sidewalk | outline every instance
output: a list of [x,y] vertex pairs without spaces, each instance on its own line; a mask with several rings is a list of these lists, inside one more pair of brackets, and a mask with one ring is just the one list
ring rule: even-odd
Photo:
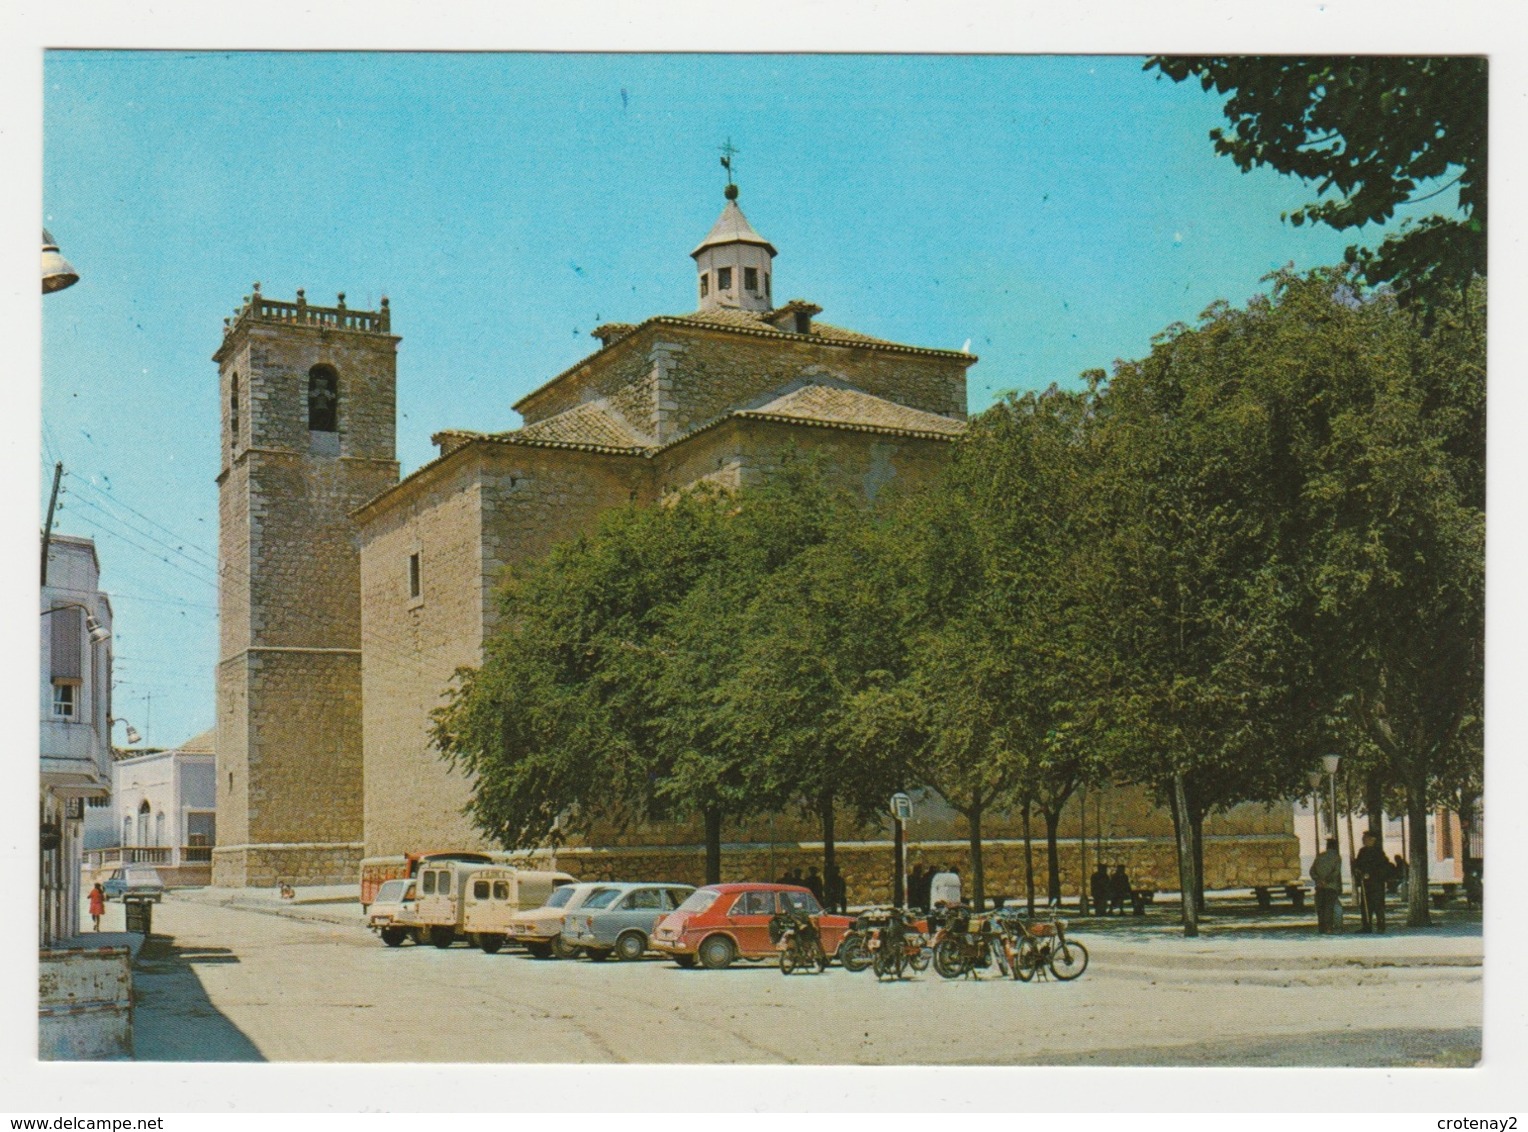
[[281,898],[278,888],[216,888],[212,887],[172,890],[165,898],[184,902],[234,908],[306,921],[359,927],[365,927],[356,885],[298,887],[292,899]]

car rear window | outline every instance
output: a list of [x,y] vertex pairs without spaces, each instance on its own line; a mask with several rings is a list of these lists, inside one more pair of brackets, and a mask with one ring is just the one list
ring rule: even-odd
[[822,909],[812,894],[804,892],[793,892],[788,891],[780,893],[782,901],[786,908],[792,911],[800,911],[810,915],[817,915],[821,913]]
[[593,910],[608,908],[620,894],[621,890],[615,888],[597,889],[584,903],[583,907]]
[[691,893],[679,907],[676,911],[688,913],[700,913],[709,909],[715,902],[720,894],[716,892],[701,889]]
[[574,890],[573,886],[564,885],[557,888],[551,893],[544,906],[550,908],[559,908],[567,905],[573,894]]

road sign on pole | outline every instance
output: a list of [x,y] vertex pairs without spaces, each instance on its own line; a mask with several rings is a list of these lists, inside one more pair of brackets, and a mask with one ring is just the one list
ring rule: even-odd
[[892,795],[890,802],[892,815],[899,821],[905,822],[911,819],[912,811],[912,803],[909,795],[903,792],[899,792]]

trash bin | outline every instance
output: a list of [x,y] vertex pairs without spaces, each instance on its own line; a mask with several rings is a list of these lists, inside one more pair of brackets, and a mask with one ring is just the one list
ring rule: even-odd
[[152,914],[153,902],[142,900],[125,900],[124,905],[126,921],[126,930],[130,933],[140,933],[146,937],[151,934]]

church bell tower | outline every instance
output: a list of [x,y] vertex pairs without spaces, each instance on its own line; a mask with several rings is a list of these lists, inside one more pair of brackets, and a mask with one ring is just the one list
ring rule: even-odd
[[342,292],[335,307],[310,306],[299,289],[295,303],[266,299],[257,285],[225,327],[223,341],[213,358],[219,367],[222,422],[219,484],[219,659],[216,676],[218,845],[213,854],[213,885],[233,887],[341,883],[354,879],[362,845],[361,654],[359,551],[350,513],[398,481],[395,441],[396,346],[386,297],[378,311],[350,310]]

